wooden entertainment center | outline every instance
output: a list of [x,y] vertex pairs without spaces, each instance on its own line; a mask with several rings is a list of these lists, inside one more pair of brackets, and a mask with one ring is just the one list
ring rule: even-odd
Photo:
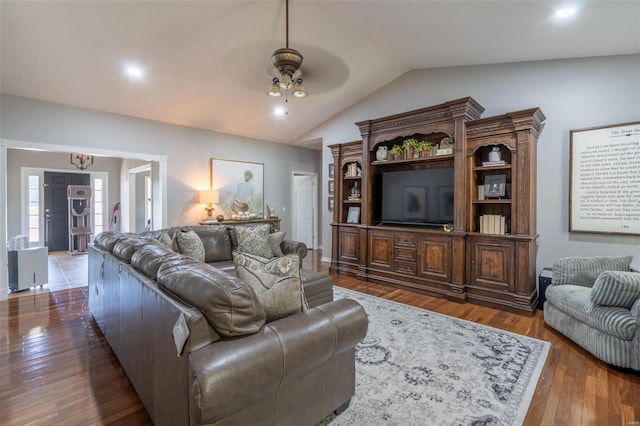
[[[529,315],[535,311],[537,301],[536,284],[536,143],[545,117],[539,107],[486,118],[479,118],[484,109],[472,98],[468,97],[430,107],[381,118],[357,122],[363,140],[330,146],[335,164],[335,203],[332,227],[332,271],[356,276],[367,280],[393,285],[460,302],[468,301]],[[385,222],[380,214],[383,209],[381,195],[383,176],[395,172],[421,172],[436,169],[453,169],[452,187],[417,188],[418,198],[414,188],[405,188],[405,195],[419,212],[429,207],[429,200],[440,199],[438,225],[412,222]],[[408,139],[442,145],[453,140],[453,153],[442,149],[437,156],[434,147],[426,157],[405,152],[405,159],[379,156]],[[444,203],[446,197],[453,198],[453,204]],[[439,222],[450,222],[444,227]]]

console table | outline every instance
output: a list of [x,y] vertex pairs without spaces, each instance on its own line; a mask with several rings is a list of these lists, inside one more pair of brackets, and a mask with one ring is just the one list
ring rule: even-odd
[[270,233],[272,233],[280,230],[280,218],[276,217],[269,218],[259,218],[244,220],[225,219],[223,222],[219,222],[216,220],[203,220],[198,223],[201,225],[208,225],[229,224],[233,225],[252,224],[260,224],[267,223],[271,225]]

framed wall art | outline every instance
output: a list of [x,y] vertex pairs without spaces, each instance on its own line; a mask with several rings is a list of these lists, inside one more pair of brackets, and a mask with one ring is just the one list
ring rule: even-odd
[[485,186],[484,195],[487,198],[495,198],[504,197],[506,192],[506,174],[499,174],[497,175],[489,175],[485,176],[484,183]]
[[334,163],[330,163],[329,165],[328,163],[328,177],[329,179],[333,179],[334,177]]
[[211,165],[211,189],[219,191],[219,203],[214,206],[217,212],[227,218],[247,211],[256,217],[262,218],[264,214],[264,164],[212,158],[210,161]]
[[347,223],[350,223],[355,224],[359,223],[360,217],[360,207],[351,206],[348,210],[347,221]]
[[635,235],[640,235],[640,122],[625,123],[570,131],[569,232],[580,232]]

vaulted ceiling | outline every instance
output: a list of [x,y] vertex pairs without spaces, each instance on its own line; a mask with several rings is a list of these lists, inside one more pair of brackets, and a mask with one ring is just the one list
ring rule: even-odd
[[[290,46],[303,54],[302,75],[310,97],[288,100],[286,118],[274,115],[273,110],[284,102],[265,95],[275,71],[270,59],[272,51],[285,45],[285,0],[147,1],[1,1],[1,89],[4,93],[277,142],[319,148],[316,141],[300,140],[305,133],[412,69],[640,53],[640,1],[576,1],[576,14],[563,20],[554,16],[555,11],[566,3],[547,1],[440,1],[290,0]],[[122,69],[130,63],[144,68],[145,78],[131,81]]]

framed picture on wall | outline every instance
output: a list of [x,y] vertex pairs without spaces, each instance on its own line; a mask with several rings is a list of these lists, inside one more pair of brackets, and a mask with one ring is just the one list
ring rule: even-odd
[[260,163],[247,162],[212,158],[210,161],[211,165],[211,189],[219,191],[219,202],[214,206],[217,212],[227,218],[247,211],[257,217],[264,217],[264,165]]
[[330,163],[329,165],[328,163],[328,177],[329,179],[333,179],[334,177],[334,163]]
[[330,195],[334,195],[334,182],[335,181],[331,180],[329,181],[328,182],[328,194]]
[[334,207],[334,198],[332,197],[328,197],[328,209],[329,211],[333,211]]
[[640,194],[638,182],[640,166],[640,121],[570,131],[569,225],[569,232],[582,232],[631,235],[640,235],[640,215],[638,209],[640,205]]

